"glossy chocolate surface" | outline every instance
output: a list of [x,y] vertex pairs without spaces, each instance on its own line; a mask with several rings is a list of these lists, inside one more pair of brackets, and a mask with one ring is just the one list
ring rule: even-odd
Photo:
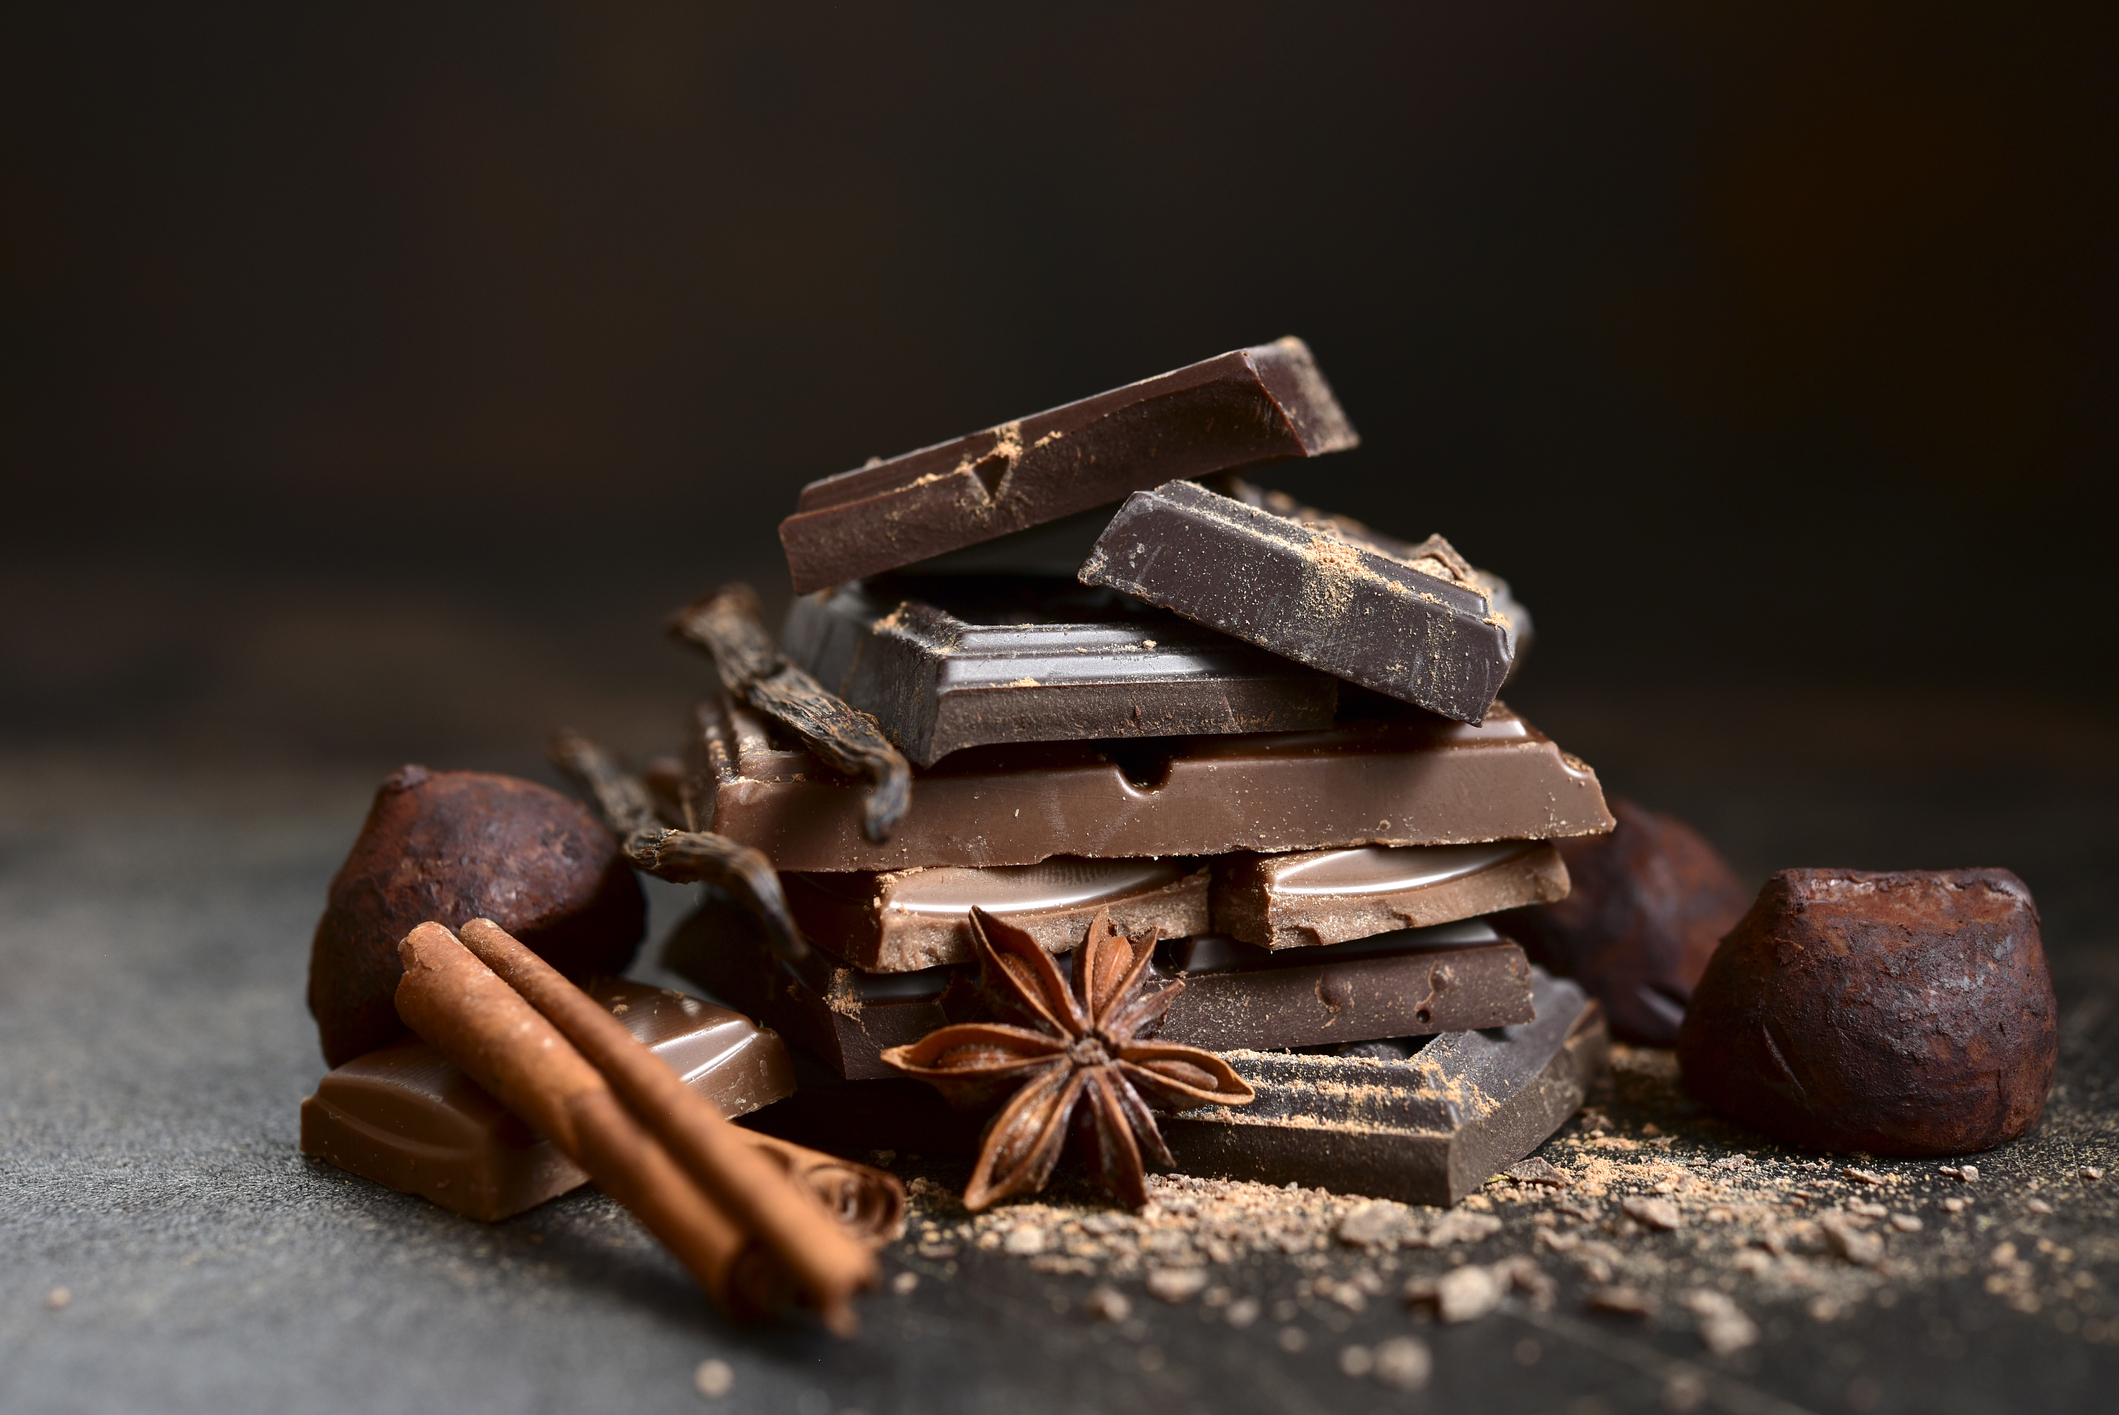
[[1301,340],[1287,338],[1245,349],[808,484],[780,532],[796,592],[805,593],[886,570],[1100,505],[1174,477],[1200,476],[1253,463],[1319,455],[1356,446],[1358,439]]
[[855,968],[871,972],[902,972],[972,961],[975,956],[968,921],[969,909],[978,906],[1031,933],[1048,952],[1064,952],[1077,945],[1097,911],[1108,908],[1119,929],[1133,937],[1154,929],[1161,937],[1183,937],[1208,931],[1208,871],[1184,861],[1058,858],[1031,865],[978,868],[940,867],[893,872],[785,874],[781,881],[794,916],[809,940]]
[[[1169,940],[1158,947],[1154,968],[1162,976],[1183,978],[1187,987],[1173,1002],[1158,1036],[1163,1040],[1215,1049],[1306,1046],[1520,1022],[1531,1018],[1530,968],[1520,949],[1479,920],[1381,936],[1320,950],[1268,951],[1226,938]],[[840,967],[815,977],[795,978],[771,955],[750,920],[724,903],[709,900],[671,935],[663,965],[735,1006],[751,1011],[842,1077],[868,1080],[894,1074],[879,1060],[882,1049],[911,1043],[949,1023],[983,1018],[976,967],[964,965],[893,974],[871,974]]]
[[886,734],[915,763],[926,766],[961,748],[998,743],[1321,729],[1334,721],[1338,680],[1108,590],[1085,587],[1070,575],[890,575],[794,599],[782,630],[783,651],[828,688],[877,719]]
[[1302,522],[1255,507],[1187,481],[1172,481],[1128,498],[1078,573],[1083,582],[1118,589],[1198,623],[1389,696],[1460,721],[1481,722],[1513,667],[1515,645],[1510,618],[1496,610],[1490,588],[1439,539],[1390,554],[1374,536],[1350,540],[1329,523]]
[[1555,848],[1547,842],[1503,841],[1479,844],[1412,847],[1364,847],[1274,855],[1238,854],[1214,862],[1213,931],[1272,949],[1328,945],[1402,929],[1420,928],[1567,896],[1568,873]]
[[[399,1191],[416,1193],[465,1216],[495,1222],[586,1183],[588,1176],[428,1044],[414,1040],[368,1053],[329,1072],[302,1106],[302,1151]],[[754,1111],[794,1092],[794,1074],[786,1048],[775,1033],[722,1006],[622,979],[598,978],[587,989],[695,1088],[732,1117]]]
[[689,803],[701,826],[761,850],[783,871],[891,870],[911,866],[1028,864],[1060,855],[1106,858],[1288,851],[1363,845],[1455,844],[1598,833],[1612,827],[1595,774],[1501,704],[1477,727],[1421,713],[1353,720],[1316,732],[994,746],[966,749],[915,775],[910,807],[884,844],[869,842],[862,833],[862,785],[831,771],[809,753],[774,735],[755,715],[703,703],[693,743]]

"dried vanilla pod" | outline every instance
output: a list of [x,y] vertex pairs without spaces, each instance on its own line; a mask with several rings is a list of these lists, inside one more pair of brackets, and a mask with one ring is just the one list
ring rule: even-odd
[[774,953],[791,964],[806,959],[812,951],[793,920],[772,862],[761,852],[711,832],[674,830],[662,824],[644,782],[624,771],[607,748],[577,733],[562,731],[551,737],[546,751],[553,764],[594,796],[604,820],[621,839],[623,852],[634,867],[672,883],[706,882],[723,890],[761,922]]
[[754,591],[746,584],[732,584],[677,612],[669,621],[672,633],[710,653],[727,693],[790,730],[838,771],[872,780],[865,801],[863,832],[872,843],[882,844],[910,805],[910,764],[888,739],[875,719],[828,691],[804,670],[784,660],[763,623],[761,607]]

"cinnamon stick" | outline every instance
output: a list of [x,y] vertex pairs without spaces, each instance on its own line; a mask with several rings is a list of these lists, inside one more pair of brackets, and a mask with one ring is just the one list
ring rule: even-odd
[[843,1228],[874,1248],[893,1241],[903,1234],[908,1208],[903,1184],[891,1173],[765,1134],[745,1131],[745,1136],[754,1147],[782,1167],[789,1178],[809,1190],[833,1214]]
[[664,1147],[634,1119],[598,1072],[535,1009],[440,924],[429,922],[416,928],[399,944],[404,973],[396,992],[396,1007],[406,1024],[568,1155],[671,1250],[718,1305],[738,1316],[767,1316],[784,1306],[793,1286],[774,1254],[706,1198]]
[[709,1099],[685,1085],[676,1072],[587,994],[489,919],[473,919],[460,929],[461,943],[550,1022],[586,1059],[722,1212],[769,1245],[807,1300],[835,1330],[850,1330],[855,1322],[848,1299],[877,1280],[877,1268],[870,1249],[848,1235],[815,1196],[757,1149],[753,1136],[730,1125]]

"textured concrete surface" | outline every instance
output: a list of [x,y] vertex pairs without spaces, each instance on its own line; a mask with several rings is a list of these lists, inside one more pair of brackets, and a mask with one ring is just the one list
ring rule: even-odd
[[[691,1377],[703,1357],[725,1358],[736,1377],[720,1408],[750,1411],[1440,1410],[1609,1412],[1694,1405],[1740,1411],[2090,1409],[2119,1381],[2118,1176],[2033,1212],[2028,1182],[2081,1162],[2113,1165],[2119,1052],[2119,952],[2106,901],[2119,841],[2108,815],[2119,770],[2098,722],[2061,720],[1994,735],[1977,713],[1855,703],[1822,724],[1743,693],[1703,700],[1648,733],[1641,704],[1586,696],[1519,704],[1620,789],[1692,817],[1753,882],[1777,864],[2010,865],[2040,898],[2060,986],[2065,1056],[2053,1109],[2031,1142],[1981,1159],[1986,1202],[1959,1230],[1940,1223],[1903,1241],[1918,1270],[1898,1300],[1821,1324],[1796,1307],[1757,1308],[1765,1342],[1726,1360],[1710,1357],[1683,1321],[1636,1325],[1588,1313],[1568,1284],[1551,1314],[1520,1308],[1456,1328],[1419,1327],[1436,1351],[1434,1383],[1402,1395],[1339,1374],[1338,1346],[1416,1328],[1395,1299],[1341,1316],[1302,1308],[1319,1337],[1302,1353],[1136,1296],[1134,1322],[1101,1325],[1083,1315],[1089,1280],[1044,1276],[1017,1260],[968,1250],[953,1271],[901,1244],[887,1264],[926,1275],[912,1293],[872,1298],[864,1336],[844,1345],[803,1328],[733,1330],[622,1212],[584,1192],[490,1229],[320,1167],[296,1153],[296,1106],[323,1070],[301,998],[307,943],[329,878],[417,714],[350,759],[216,748],[187,758],[127,746],[44,743],[0,754],[0,1409],[8,1412],[705,1410]],[[2066,1245],[2095,1285],[2077,1302],[2021,1312],[1986,1289],[1990,1245]],[[534,769],[533,740],[476,756],[417,752],[432,764]],[[1270,1302],[1293,1293],[1300,1269],[1263,1261],[1240,1273],[1241,1286]],[[1671,1096],[1620,1092],[1604,1103],[1615,1124],[1669,1112]],[[657,886],[654,924],[665,931],[684,906],[684,892]],[[1697,1154],[1734,1143],[1718,1129],[1681,1138]],[[1526,1335],[1544,1355],[1521,1364]]]

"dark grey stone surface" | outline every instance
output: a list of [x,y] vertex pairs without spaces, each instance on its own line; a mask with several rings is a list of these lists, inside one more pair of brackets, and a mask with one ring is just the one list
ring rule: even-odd
[[[1764,1344],[1726,1360],[1709,1357],[1681,1315],[1637,1326],[1587,1312],[1570,1277],[1551,1313],[1519,1307],[1461,1327],[1419,1327],[1436,1352],[1427,1390],[1400,1395],[1338,1373],[1338,1347],[1416,1328],[1394,1298],[1349,1315],[1299,1303],[1316,1339],[1298,1355],[1182,1308],[1137,1300],[1133,1322],[1101,1325],[1083,1315],[1090,1280],[1034,1273],[1022,1260],[967,1249],[953,1271],[900,1244],[886,1267],[925,1274],[915,1291],[869,1299],[865,1335],[844,1345],[800,1325],[757,1331],[729,1327],[626,1216],[588,1192],[488,1228],[329,1170],[296,1153],[297,1104],[324,1070],[301,998],[309,932],[376,779],[406,757],[537,773],[530,722],[569,719],[642,745],[671,702],[514,695],[481,720],[459,701],[407,705],[373,688],[351,705],[305,679],[303,710],[357,725],[355,750],[311,751],[265,707],[218,731],[205,710],[166,714],[156,737],[39,735],[0,749],[0,1409],[10,1412],[707,1410],[691,1379],[701,1358],[725,1358],[736,1378],[720,1408],[745,1411],[1436,1410],[1612,1412],[1697,1402],[1734,1411],[2095,1409],[2119,1380],[2119,1180],[2056,1189],[2052,1215],[2027,1208],[2030,1180],[2118,1157],[2119,955],[2106,899],[2119,857],[2109,806],[2119,777],[2107,723],[2078,713],[1998,731],[1976,708],[1887,696],[1818,714],[1800,692],[1701,691],[1676,711],[1655,695],[1524,697],[1518,705],[1626,793],[1690,816],[1755,881],[1780,864],[2015,867],[2041,901],[2059,982],[2065,1055],[2049,1119],[2026,1144],[1983,1158],[1982,1204],[1967,1219],[1893,1242],[1909,1262],[1895,1299],[1821,1324],[1795,1306],[1748,1302]],[[2018,1312],[1985,1288],[1987,1249],[2042,1238],[2069,1247],[2094,1284],[2077,1298]],[[1690,1118],[1673,1094],[1622,1089],[1602,1103],[1616,1125],[1660,1115],[1695,1155],[1750,1142]],[[1291,1301],[1300,1269],[1260,1258],[1229,1279],[1244,1293]],[[655,928],[665,931],[683,908],[683,891],[655,887]],[[1523,1214],[1480,1257],[1530,1248]],[[516,656],[509,682],[538,682],[538,660]]]

